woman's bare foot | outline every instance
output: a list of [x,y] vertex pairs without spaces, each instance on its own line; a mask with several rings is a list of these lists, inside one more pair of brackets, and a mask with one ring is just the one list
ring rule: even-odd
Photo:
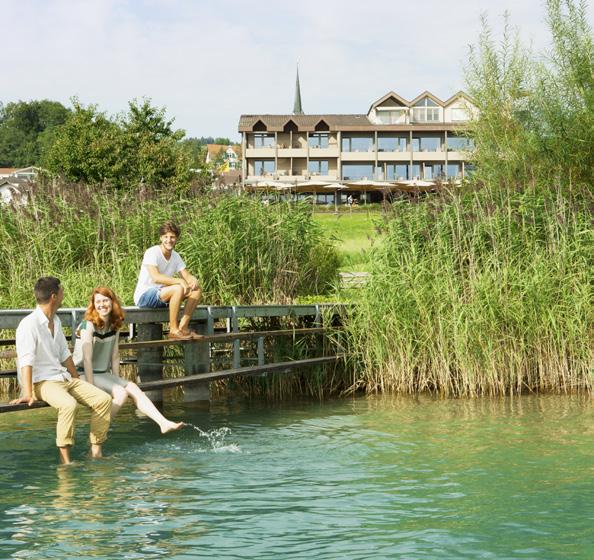
[[185,422],[181,422],[175,423],[177,422],[168,421],[168,423],[161,426],[161,430],[162,434],[168,433],[169,432],[178,430],[186,426]]

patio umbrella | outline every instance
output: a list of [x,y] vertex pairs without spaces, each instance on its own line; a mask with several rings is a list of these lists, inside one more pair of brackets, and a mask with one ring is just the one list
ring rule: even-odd
[[426,192],[435,189],[435,182],[423,180],[415,179],[413,180],[404,180],[396,182],[396,188],[409,192]]
[[283,183],[273,180],[261,180],[248,186],[251,186],[257,189],[264,189],[262,190],[271,189],[269,190],[275,189],[280,186],[283,186]]
[[[357,190],[365,192],[382,192],[383,197],[385,201],[386,195],[386,190],[393,188],[394,184],[390,182],[366,179],[359,180],[346,182],[346,185],[353,190]],[[366,198],[365,201],[366,204]]]
[[335,212],[338,212],[338,191],[343,190],[348,190],[348,187],[346,185],[339,183],[335,183],[333,184],[329,184],[323,187],[326,190],[333,190],[334,192]]
[[323,187],[334,184],[331,182],[333,181],[328,181],[316,179],[317,180],[313,180],[303,181],[296,184],[301,187],[301,186],[305,187],[309,186],[314,187]]

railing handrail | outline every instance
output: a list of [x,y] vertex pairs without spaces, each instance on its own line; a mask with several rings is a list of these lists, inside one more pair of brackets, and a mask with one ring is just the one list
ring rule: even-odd
[[[223,319],[255,317],[267,317],[302,316],[317,315],[319,311],[345,308],[348,304],[336,303],[322,303],[316,304],[279,305],[273,304],[234,306],[198,306],[192,315],[193,320]],[[169,322],[169,312],[168,308],[154,309],[141,308],[134,306],[123,307],[125,315],[125,322],[135,324]],[[0,329],[15,329],[23,318],[34,309],[0,309]],[[83,319],[86,308],[61,308],[56,312],[64,326],[71,327],[75,326]]]

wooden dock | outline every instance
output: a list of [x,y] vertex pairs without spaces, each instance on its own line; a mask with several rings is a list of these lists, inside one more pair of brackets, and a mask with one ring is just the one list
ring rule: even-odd
[[[341,352],[310,358],[279,362],[265,363],[265,342],[280,337],[301,337],[314,335],[322,337],[337,330],[330,325],[345,310],[345,306],[329,304],[307,305],[200,306],[195,310],[190,327],[203,337],[197,340],[169,340],[164,337],[164,324],[168,322],[168,309],[142,309],[135,307],[124,308],[126,315],[125,322],[130,324],[130,342],[120,342],[120,349],[134,351],[136,359],[123,358],[122,363],[135,363],[140,387],[147,392],[152,400],[161,401],[163,388],[184,385],[184,401],[210,401],[209,382],[240,376],[261,375],[269,373],[286,373],[300,369],[339,362],[345,357]],[[185,376],[163,379],[163,368],[170,364],[164,360],[163,350],[170,346],[180,346],[183,350],[183,358],[179,363],[184,369]],[[244,320],[263,319],[267,318],[308,324],[305,328],[298,327],[261,330],[241,330],[241,324]],[[231,368],[211,372],[213,349],[220,344],[232,345]],[[58,312],[63,327],[71,330],[73,344],[75,329],[84,316],[85,308],[62,308]],[[19,322],[32,310],[0,310],[0,329],[15,329]],[[244,367],[241,342],[249,340],[256,341],[257,364]],[[12,405],[0,403],[0,413],[28,409],[28,405]],[[0,350],[0,358],[8,359],[15,358],[15,349]],[[0,377],[13,377],[18,373],[14,370],[0,370]],[[225,332],[215,331],[215,325],[225,324]],[[13,339],[2,341],[4,347],[15,343]],[[32,405],[36,408],[48,406],[42,402]]]

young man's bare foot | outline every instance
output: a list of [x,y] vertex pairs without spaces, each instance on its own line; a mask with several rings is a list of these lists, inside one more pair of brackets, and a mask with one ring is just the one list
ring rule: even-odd
[[162,434],[168,433],[169,432],[178,430],[186,426],[187,425],[183,422],[179,422],[177,423],[169,421],[168,423],[162,426],[161,425],[161,430]]
[[68,465],[72,464],[72,462],[70,458],[70,452],[69,454],[70,449],[67,445],[66,447],[58,447],[60,464],[63,465]]
[[102,453],[102,449],[101,445],[92,444],[90,450],[90,457],[96,459],[102,458],[103,457]]
[[168,335],[169,340],[170,339],[177,340],[189,340],[192,338],[190,334],[186,334],[179,330],[175,331],[170,331]]
[[199,334],[192,330],[184,330],[183,333],[185,335],[192,339],[196,340],[204,338],[204,336]]

